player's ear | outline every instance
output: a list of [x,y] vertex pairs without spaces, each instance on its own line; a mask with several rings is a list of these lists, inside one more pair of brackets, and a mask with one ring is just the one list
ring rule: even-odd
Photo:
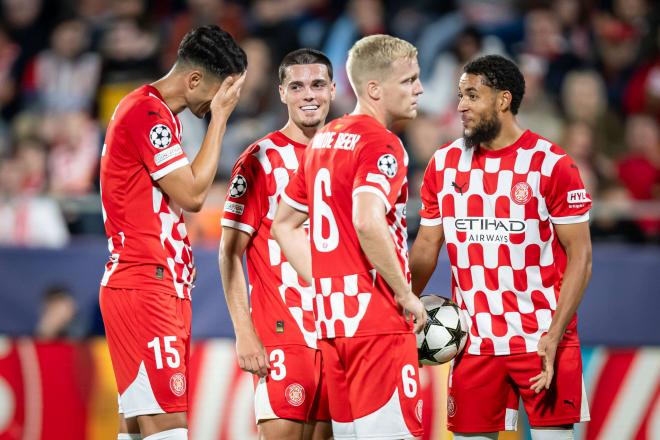
[[502,91],[498,93],[497,101],[498,109],[498,110],[503,113],[510,109],[510,108],[512,97],[511,93],[508,91]]
[[331,101],[334,101],[336,94],[336,83],[333,81],[331,81],[330,89],[331,93]]
[[285,88],[281,83],[278,87],[280,99],[283,104],[286,104],[285,96],[286,92]]
[[366,90],[369,97],[374,100],[380,100],[382,96],[382,88],[379,82],[375,80],[371,80],[367,82],[366,86]]
[[192,90],[199,86],[202,83],[203,79],[203,73],[198,70],[192,70],[188,73],[187,78],[187,85],[190,90]]

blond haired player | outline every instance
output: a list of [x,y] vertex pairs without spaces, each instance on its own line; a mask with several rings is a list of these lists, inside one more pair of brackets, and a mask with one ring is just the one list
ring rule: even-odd
[[[417,331],[426,323],[426,313],[421,302],[411,291],[407,257],[405,206],[408,197],[406,176],[408,156],[399,138],[388,130],[394,122],[414,118],[417,112],[417,98],[424,91],[420,82],[416,48],[403,40],[385,35],[374,35],[359,40],[349,52],[347,71],[358,101],[353,113],[332,121],[316,134],[305,153],[301,166],[283,193],[272,231],[287,258],[302,277],[314,285],[316,295],[314,309],[328,391],[334,438],[339,439],[394,439],[411,438],[422,435],[421,418],[422,409],[413,323],[408,312],[416,319],[415,327]],[[302,225],[309,217],[311,241],[307,239]]]

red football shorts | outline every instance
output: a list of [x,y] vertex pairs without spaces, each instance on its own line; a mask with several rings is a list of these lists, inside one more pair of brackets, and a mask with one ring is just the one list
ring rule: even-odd
[[415,337],[412,333],[403,334],[379,335],[346,338],[342,337],[320,340],[319,344],[323,357],[323,367],[327,383],[330,411],[332,419],[333,434],[335,439],[405,439],[422,435],[422,404]]
[[321,355],[320,351],[303,345],[265,346],[269,357],[270,367],[268,376],[261,378],[254,376],[255,392],[255,414],[257,422],[278,418],[302,421],[321,420],[326,421],[330,420],[326,385],[322,375]]
[[528,380],[541,372],[541,359],[536,352],[531,353],[497,356],[477,356],[464,353],[453,361],[449,378],[448,407],[448,427],[450,431],[464,433],[515,430],[517,425],[519,398],[521,398],[531,426],[536,427],[565,425],[589,420],[589,410],[583,381],[581,357],[579,347],[559,347],[556,354],[554,378],[550,388],[537,394],[530,387],[532,383]]
[[188,373],[187,368],[190,350],[191,308],[191,301],[161,293],[142,290],[108,288],[102,286],[100,290],[100,305],[104,323],[108,345],[119,393],[119,412],[128,418],[143,415],[187,411],[187,393]]

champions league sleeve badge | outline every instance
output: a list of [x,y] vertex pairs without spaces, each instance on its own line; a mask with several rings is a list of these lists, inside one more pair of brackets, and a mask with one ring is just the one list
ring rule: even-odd
[[379,171],[389,178],[393,178],[396,174],[398,170],[398,164],[396,158],[391,154],[384,154],[378,159],[377,164]]
[[151,142],[154,147],[159,149],[163,149],[169,146],[172,140],[172,135],[170,129],[165,125],[161,124],[157,124],[151,128],[149,136]]
[[237,174],[232,180],[229,186],[229,196],[232,198],[239,198],[244,195],[247,191],[247,181],[241,174]]

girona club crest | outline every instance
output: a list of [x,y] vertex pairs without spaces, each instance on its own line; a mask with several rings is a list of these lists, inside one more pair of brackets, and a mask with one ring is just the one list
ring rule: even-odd
[[170,381],[170,388],[173,394],[177,396],[182,396],[186,391],[186,381],[185,377],[181,372],[177,372],[171,376]]
[[527,203],[531,200],[532,196],[532,190],[530,186],[527,182],[519,182],[513,186],[511,190],[511,198],[516,204],[523,205]]
[[288,403],[293,406],[297,407],[303,404],[305,400],[305,390],[303,386],[297,383],[293,383],[288,386],[285,390],[285,397]]

